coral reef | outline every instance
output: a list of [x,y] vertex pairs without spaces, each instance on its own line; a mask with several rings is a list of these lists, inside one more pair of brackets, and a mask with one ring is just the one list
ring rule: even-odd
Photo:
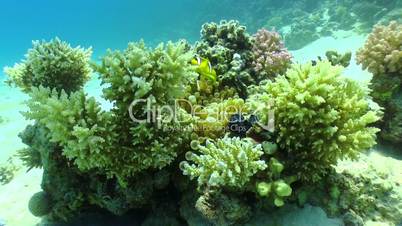
[[[355,158],[364,150],[372,147],[375,143],[376,128],[371,127],[378,119],[377,111],[370,108],[369,90],[341,76],[342,65],[347,65],[349,54],[343,55],[332,52],[327,55],[331,62],[321,60],[314,65],[292,65],[291,57],[281,41],[278,33],[260,29],[254,37],[248,34],[245,27],[236,21],[223,21],[218,24],[209,22],[202,27],[201,40],[193,46],[185,41],[161,44],[154,48],[147,47],[144,42],[132,43],[123,51],[109,51],[99,63],[92,63],[92,70],[98,74],[103,87],[103,98],[112,104],[106,108],[82,89],[90,71],[88,65],[89,50],[73,48],[57,39],[47,43],[43,42],[35,43],[22,64],[6,69],[11,82],[23,89],[30,98],[26,103],[28,110],[22,113],[32,123],[18,136],[28,146],[17,153],[27,169],[43,168],[42,191],[32,197],[29,207],[34,215],[44,217],[46,222],[73,222],[82,215],[96,213],[118,216],[134,215],[139,225],[246,225],[256,218],[256,213],[273,213],[293,203],[305,204],[310,201],[306,188],[311,182],[332,183],[331,169],[340,159]],[[325,194],[323,199],[340,198],[338,187]],[[72,74],[74,82],[67,84],[57,76]],[[51,57],[56,51],[69,57],[55,60]],[[302,9],[313,12],[320,7],[321,3]],[[313,13],[309,20],[317,22],[321,14]],[[44,58],[43,65],[36,61],[39,56]],[[31,73],[31,66],[39,69]],[[301,10],[294,15],[304,14]],[[54,66],[46,66],[49,61]]]
[[402,52],[401,48],[402,44],[402,25],[397,23],[396,21],[390,22],[388,26],[380,25],[376,26],[373,31],[369,36],[364,46],[357,53],[357,62],[362,65],[363,69],[366,69],[373,74],[373,78],[371,82],[372,94],[373,98],[380,106],[384,108],[384,113],[382,121],[378,124],[381,129],[380,137],[387,142],[396,143],[402,143],[402,122],[401,120],[402,110],[400,106],[402,96],[401,95],[402,60]]
[[[186,138],[185,133],[176,136],[167,131],[157,129],[156,125],[133,122],[130,118],[142,119],[147,110],[145,104],[130,105],[133,97],[137,99],[148,98],[155,100],[156,104],[163,104],[180,97],[184,94],[182,86],[191,79],[194,75],[188,62],[192,54],[185,51],[183,43],[176,44],[170,43],[165,48],[161,45],[152,52],[146,51],[144,44],[131,44],[126,52],[126,57],[121,56],[120,53],[112,53],[104,58],[102,65],[96,68],[105,83],[111,85],[103,90],[105,98],[114,102],[115,106],[110,112],[104,112],[94,98],[87,98],[83,92],[79,91],[74,93],[69,96],[64,93],[53,92],[46,88],[32,89],[31,99],[27,104],[31,110],[24,115],[28,118],[36,120],[52,131],[51,140],[60,144],[63,148],[63,154],[77,165],[80,170],[86,171],[96,169],[102,171],[111,177],[115,176],[123,183],[124,179],[149,168],[160,169],[170,164],[176,158],[178,148]],[[173,122],[166,125],[163,113],[159,123],[163,126],[175,126]],[[123,71],[131,71],[129,67],[134,67],[133,74],[128,75]],[[137,150],[130,155],[126,157],[127,150]],[[184,112],[179,110],[177,114],[179,118]],[[118,63],[116,59],[124,60],[126,62]],[[120,65],[124,68],[115,67]]]
[[286,45],[289,50],[295,50],[299,49],[312,42],[318,39],[320,36],[316,29],[319,23],[307,18],[308,19],[302,20],[301,20],[291,25],[290,31],[284,34],[284,40]]
[[274,76],[285,73],[287,69],[290,65],[292,56],[285,48],[280,36],[277,32],[273,31],[271,32],[264,29],[260,29],[255,35],[255,41],[253,47],[254,60],[253,63],[254,70],[261,76],[266,79],[267,78],[273,79]]
[[342,67],[332,66],[329,62],[321,61],[315,67],[310,64],[302,65],[295,65],[287,72],[286,76],[280,76],[266,85],[266,91],[271,97],[274,102],[275,120],[275,128],[278,135],[277,142],[289,155],[291,166],[303,180],[318,180],[325,173],[327,168],[338,160],[347,157],[356,158],[360,152],[374,145],[377,129],[369,126],[380,118],[376,112],[370,109],[368,99],[368,90],[360,87],[357,82],[341,77]]
[[33,87],[43,86],[60,91],[63,90],[68,93],[79,90],[89,78],[91,71],[89,64],[89,61],[92,53],[92,49],[84,49],[79,47],[73,48],[68,44],[57,38],[49,42],[41,41],[34,41],[32,49],[30,49],[26,55],[26,59],[12,67],[6,67],[4,71],[9,77],[8,84],[14,84],[23,90],[28,91]]

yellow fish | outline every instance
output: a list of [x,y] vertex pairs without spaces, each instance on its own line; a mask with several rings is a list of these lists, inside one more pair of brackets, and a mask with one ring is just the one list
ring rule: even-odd
[[209,60],[198,56],[196,56],[191,62],[192,65],[196,65],[198,66],[196,70],[196,71],[201,77],[201,79],[205,78],[210,80],[212,81],[216,81],[217,75],[216,76],[216,71],[213,69],[211,64]]

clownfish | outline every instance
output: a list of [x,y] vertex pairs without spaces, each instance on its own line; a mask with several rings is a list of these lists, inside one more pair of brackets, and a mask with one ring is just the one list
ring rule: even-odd
[[209,60],[198,56],[195,57],[195,58],[191,60],[191,64],[193,65],[197,65],[196,72],[200,75],[201,79],[203,79],[205,78],[212,81],[216,81],[217,75],[216,76],[216,71],[213,69],[211,64]]

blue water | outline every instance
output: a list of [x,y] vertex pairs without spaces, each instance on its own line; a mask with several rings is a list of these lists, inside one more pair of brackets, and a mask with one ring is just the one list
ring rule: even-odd
[[154,0],[150,1],[142,0],[137,1],[129,0],[118,0],[114,1],[104,0],[72,0],[66,1],[40,0],[30,1],[0,0],[0,7],[0,53],[0,68],[17,63],[31,46],[31,40],[48,40],[56,36],[74,45],[80,45],[84,47],[93,46],[95,60],[109,48],[114,49],[123,49],[129,41],[137,41],[143,38],[149,45],[154,45],[159,42],[184,38],[190,41],[194,41],[199,38],[200,26],[207,21],[218,21],[222,19],[240,19],[236,11],[228,12],[223,10],[221,15],[218,9],[210,15],[204,15],[209,6],[201,1],[194,1],[186,0],[174,1]]

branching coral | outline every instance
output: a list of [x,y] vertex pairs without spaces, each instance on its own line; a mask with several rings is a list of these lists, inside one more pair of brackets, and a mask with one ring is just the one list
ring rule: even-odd
[[[211,223],[219,225],[242,225],[249,219],[253,209],[282,207],[286,201],[291,201],[299,185],[320,179],[338,159],[357,156],[362,150],[373,146],[377,129],[368,127],[378,119],[376,112],[370,109],[366,89],[340,75],[342,67],[333,66],[328,62],[320,62],[316,65],[296,65],[288,69],[291,57],[276,34],[261,29],[254,38],[237,21],[223,21],[219,24],[211,23],[203,25],[202,40],[193,48],[185,42],[162,44],[154,48],[147,48],[143,42],[130,43],[125,51],[109,51],[99,64],[92,64],[104,86],[103,97],[113,105],[106,109],[81,89],[90,71],[87,67],[89,50],[73,48],[57,39],[49,43],[36,43],[23,63],[7,69],[11,81],[29,94],[30,100],[26,102],[29,111],[23,113],[26,118],[35,122],[19,136],[28,147],[18,153],[28,168],[43,167],[42,191],[32,197],[32,213],[54,220],[67,220],[81,212],[103,209],[119,216],[135,209],[150,216],[163,210],[158,204],[166,200],[166,194],[171,194],[168,201],[175,204],[186,193],[200,192],[192,204]],[[180,224],[179,216],[172,211],[172,215],[161,214],[168,222]],[[202,73],[214,74],[218,74],[207,81]],[[61,54],[66,57],[51,59],[50,55]],[[148,218],[143,224],[154,224],[153,218]],[[246,130],[240,132],[233,130],[232,125]],[[275,126],[274,133],[263,124]],[[333,60],[343,61],[342,57],[334,55]],[[315,14],[311,20],[321,20]],[[74,77],[64,77],[66,72]],[[67,84],[60,78],[69,79]],[[46,59],[37,63],[39,57]],[[272,124],[273,115],[277,124]]]
[[[80,170],[85,171],[96,169],[111,177],[115,176],[122,182],[136,173],[149,168],[158,169],[165,167],[173,161],[177,155],[178,148],[186,138],[185,132],[179,136],[164,130],[163,126],[178,126],[175,118],[170,121],[165,120],[166,115],[161,113],[158,123],[141,123],[133,121],[130,116],[141,118],[147,113],[145,106],[139,104],[131,106],[132,115],[129,115],[130,103],[138,98],[150,98],[158,104],[168,104],[184,94],[183,86],[194,76],[189,60],[192,54],[185,51],[183,43],[174,44],[170,42],[165,49],[162,45],[152,51],[146,50],[145,45],[141,44],[131,44],[125,53],[112,53],[103,60],[103,64],[97,68],[104,82],[110,85],[104,91],[105,97],[109,100],[114,101],[116,107],[109,112],[103,111],[94,98],[89,98],[81,91],[73,93],[69,96],[64,92],[59,93],[45,88],[33,88],[30,94],[31,99],[27,104],[31,111],[24,113],[27,118],[36,120],[51,131],[51,141],[58,143],[63,147],[63,155],[74,162]],[[176,114],[179,121],[187,114],[178,108]],[[158,125],[163,127],[158,129]]]
[[266,85],[266,90],[274,102],[275,120],[275,127],[277,135],[277,139],[279,146],[289,154],[289,166],[304,180],[314,181],[320,178],[331,164],[335,164],[339,160],[347,157],[356,158],[361,151],[369,148],[375,144],[376,133],[378,129],[369,126],[379,119],[376,112],[370,109],[368,99],[368,90],[360,87],[358,83],[341,76],[342,67],[332,66],[329,62],[321,61],[315,67],[310,64],[302,65],[295,65],[287,72],[286,76],[281,76]]
[[189,162],[185,161],[180,164],[184,174],[189,176],[193,179],[197,178],[199,187],[204,185],[222,187],[242,189],[252,176],[258,172],[267,168],[267,164],[260,158],[263,155],[262,146],[253,144],[251,140],[247,139],[241,139],[237,137],[232,138],[226,137],[213,142],[207,141],[206,146],[200,145],[197,147],[200,154],[189,152],[185,155]]
[[12,68],[8,67],[5,68],[5,72],[9,77],[8,83],[16,85],[24,91],[30,91],[32,87],[44,86],[52,89],[63,90],[68,93],[78,90],[83,87],[84,83],[88,80],[91,73],[89,62],[92,51],[91,49],[84,49],[79,47],[73,48],[68,44],[57,38],[49,42],[41,41],[34,41],[32,49],[30,49],[26,55],[26,59]]
[[402,25],[394,21],[387,26],[377,25],[369,36],[363,48],[360,49],[357,53],[357,62],[363,66],[363,69],[367,69],[375,75],[388,74],[396,73],[397,74],[402,74]]
[[176,98],[182,98],[185,93],[185,86],[191,82],[195,82],[197,75],[194,68],[189,63],[195,54],[188,50],[185,42],[174,43],[170,42],[165,45],[161,44],[153,50],[146,47],[144,43],[129,43],[128,48],[123,52],[109,52],[102,60],[102,64],[95,67],[95,71],[99,73],[103,83],[110,85],[103,90],[105,99],[115,102],[116,108],[123,112],[127,112],[127,110],[134,99],[146,98],[151,97],[159,104],[164,104],[168,103]]
[[269,31],[264,29],[260,29],[255,35],[255,41],[253,47],[253,53],[254,57],[253,64],[254,69],[259,75],[261,77],[265,79],[269,78],[273,79],[276,75],[284,73],[290,65],[292,56],[291,55],[284,46],[280,36],[277,32],[273,31]]

